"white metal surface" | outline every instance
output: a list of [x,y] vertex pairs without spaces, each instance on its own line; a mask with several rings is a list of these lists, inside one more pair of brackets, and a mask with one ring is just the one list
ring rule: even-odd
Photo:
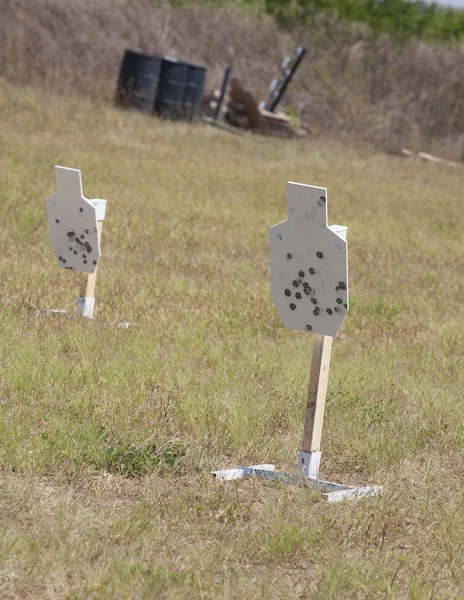
[[327,226],[327,190],[324,188],[288,182],[288,219],[270,228],[271,291],[273,300],[285,327],[325,335],[336,336],[346,315],[348,308],[348,252],[346,238],[347,228],[339,225]]
[[306,477],[313,479],[317,479],[318,477],[320,463],[321,457],[321,451],[305,451],[301,450],[299,455],[298,468],[299,472]]
[[383,490],[382,486],[350,486],[307,477],[302,474],[291,474],[275,471],[275,465],[257,465],[216,471],[211,473],[218,479],[228,481],[238,479],[245,479],[253,477],[262,479],[282,481],[289,484],[300,485],[304,485],[318,489],[323,492],[329,502],[338,502],[344,500],[353,500],[376,496],[382,494]]
[[106,209],[107,201],[102,199],[93,199],[88,201],[96,208],[96,212],[97,222],[106,220],[105,219],[106,213]]
[[[51,245],[60,266],[64,268],[87,273],[94,273],[100,257],[100,243],[97,228],[97,220],[104,220],[106,200],[87,200],[83,195],[81,174],[79,170],[55,166],[57,192],[47,198],[48,221]],[[97,219],[97,212],[101,218]]]
[[84,317],[92,319],[94,311],[95,303],[95,297],[79,297],[77,305],[77,314]]
[[223,480],[231,480],[243,478],[253,475],[255,471],[259,471],[273,472],[276,467],[272,464],[263,464],[259,465],[255,465],[244,467],[235,468],[220,470],[212,472],[216,479]]
[[138,326],[136,322],[122,322],[118,324],[118,328],[121,329],[127,329]]

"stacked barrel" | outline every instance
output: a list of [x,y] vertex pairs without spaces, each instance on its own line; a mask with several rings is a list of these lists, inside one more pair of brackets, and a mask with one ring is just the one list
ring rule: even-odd
[[132,107],[144,112],[155,113],[160,116],[175,120],[191,120],[200,114],[201,110],[206,77],[206,68],[172,58],[153,55],[148,55],[126,50],[121,64],[115,100],[119,106]]

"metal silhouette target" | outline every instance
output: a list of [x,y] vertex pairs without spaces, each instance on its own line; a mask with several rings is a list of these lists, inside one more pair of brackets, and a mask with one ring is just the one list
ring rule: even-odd
[[271,291],[273,300],[285,327],[323,335],[336,336],[348,311],[348,251],[346,239],[347,228],[339,225],[327,226],[327,190],[324,188],[288,182],[288,219],[270,228]]
[[57,192],[47,198],[48,221],[51,245],[60,266],[67,269],[88,273],[94,273],[100,257],[100,244],[97,225],[97,208],[92,202],[84,197],[80,170],[56,166],[55,171]]

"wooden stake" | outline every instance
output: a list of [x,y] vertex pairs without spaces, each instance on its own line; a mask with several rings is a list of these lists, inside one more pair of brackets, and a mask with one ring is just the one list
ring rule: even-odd
[[302,452],[316,452],[320,451],[323,422],[330,364],[333,337],[315,334],[309,387],[302,448]]
[[[95,291],[98,265],[93,273],[81,273],[80,294],[80,298],[95,298]],[[97,225],[98,229],[98,236],[101,243],[102,230],[103,228],[103,221],[98,221]]]

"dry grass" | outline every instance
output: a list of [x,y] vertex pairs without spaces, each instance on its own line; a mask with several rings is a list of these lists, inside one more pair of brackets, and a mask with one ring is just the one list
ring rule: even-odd
[[[198,598],[413,599],[462,597],[464,588],[463,450],[464,440],[464,384],[462,170],[417,163],[325,141],[284,142],[234,137],[201,125],[172,124],[76,99],[61,99],[1,85],[0,110],[4,118],[0,136],[1,295],[0,390],[0,595],[4,598]],[[386,493],[377,500],[329,506],[313,491],[260,481],[214,482],[209,469],[258,462],[275,462],[280,469],[295,470],[301,435],[308,378],[311,337],[282,329],[269,295],[268,227],[286,217],[286,180],[328,185],[331,221],[349,225],[351,310],[335,346],[323,442],[322,476],[342,482],[384,484]],[[109,199],[98,285],[96,319],[91,323],[74,319],[34,317],[33,308],[74,308],[78,291],[76,276],[59,269],[48,244],[44,198],[54,191],[54,163],[82,169],[85,194]],[[115,326],[120,320],[138,322],[134,329],[122,330]]]
[[286,104],[318,134],[335,136],[346,135],[368,139],[379,147],[396,153],[402,146],[445,153],[452,158],[461,158],[464,144],[464,47],[451,47],[415,42],[401,48],[388,37],[375,38],[367,28],[320,15],[311,30],[296,27],[290,31],[280,31],[272,20],[249,7],[246,12],[236,7],[190,5],[174,8],[168,4],[157,5],[151,0],[76,0],[65,2],[58,0],[0,0],[0,75],[14,83],[39,86],[43,89],[108,99],[113,98],[120,62],[125,48],[171,55],[208,65],[208,85],[219,86],[225,66],[232,65],[234,72],[259,99],[263,99],[283,57],[301,43],[308,47],[308,53],[286,97]]

